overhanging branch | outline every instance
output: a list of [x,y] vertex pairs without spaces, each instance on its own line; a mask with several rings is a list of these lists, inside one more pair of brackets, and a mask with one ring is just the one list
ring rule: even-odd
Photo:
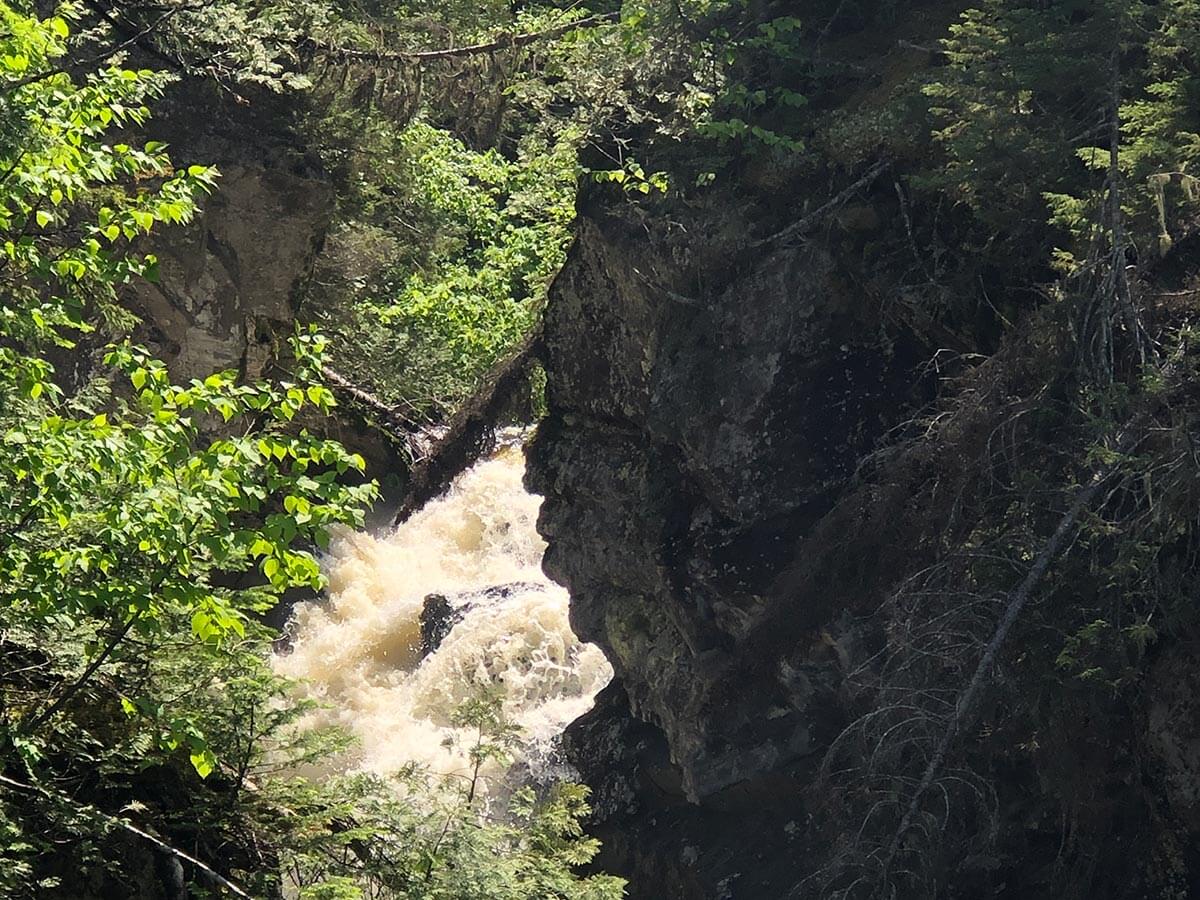
[[576,30],[599,27],[616,23],[620,19],[617,12],[583,18],[541,31],[518,34],[504,34],[490,41],[464,46],[428,51],[394,51],[390,52],[339,47],[328,43],[309,41],[308,46],[321,53],[347,60],[384,64],[389,63],[420,64],[442,60],[485,54],[521,47],[538,42],[556,38]]

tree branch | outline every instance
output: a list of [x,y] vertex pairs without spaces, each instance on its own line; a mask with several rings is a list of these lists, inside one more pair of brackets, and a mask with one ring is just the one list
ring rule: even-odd
[[357,407],[368,419],[400,442],[414,458],[420,455],[418,435],[424,430],[425,426],[405,416],[395,407],[388,404],[378,397],[358,386],[338,372],[327,367],[322,367],[321,373],[334,391],[344,397],[350,405]]
[[28,794],[38,794],[52,801],[67,805],[82,815],[97,817],[146,841],[163,851],[200,869],[211,878],[237,896],[246,900],[252,900],[251,896],[239,886],[197,858],[168,844],[159,838],[118,817],[110,815],[94,807],[79,804],[64,795],[36,785],[25,784],[0,774],[0,783],[14,790]]
[[[36,717],[24,729],[28,734],[46,722],[72,697],[81,689],[115,650],[118,645],[124,640],[141,617],[141,610],[131,614],[121,627],[113,636],[100,654],[93,660],[79,677],[41,714]],[[153,595],[159,590],[175,565],[177,559],[173,558],[170,565],[163,568],[147,588],[147,596]]]
[[767,237],[751,242],[751,248],[758,248],[790,239],[806,232],[817,225],[829,214],[847,202],[856,192],[869,185],[891,165],[891,161],[886,159],[877,163],[856,181],[813,212],[779,231]]
[[128,634],[140,617],[140,613],[134,613],[114,635],[105,647],[74,682],[39,715],[34,718],[24,729],[27,733],[31,733],[50,719],[72,697],[86,684],[98,669],[109,657]]
[[76,62],[69,61],[67,65],[31,74],[19,79],[0,85],[3,92],[7,93],[74,69],[89,69],[98,64],[106,62],[143,39],[180,12],[204,8],[203,6],[191,7],[182,4],[169,10],[125,40],[110,47],[95,56]]
[[[1011,597],[966,687],[958,697],[954,711],[893,835],[884,862],[884,878],[888,876],[903,839],[912,826],[923,797],[941,771],[954,739],[973,716],[976,704],[1009,632],[1084,511],[1090,507],[1100,489],[1117,469],[1120,459],[1097,469],[1087,484],[1076,496]],[[1136,429],[1132,423],[1117,443],[1117,454],[1122,454],[1132,446]]]
[[575,30],[599,27],[615,23],[620,20],[617,12],[583,18],[541,31],[514,35],[506,34],[487,42],[455,48],[413,52],[404,51],[390,52],[344,48],[320,42],[309,41],[307,45],[320,52],[350,60],[380,63],[398,62],[418,64],[440,60],[484,54],[528,45],[537,42],[556,38]]

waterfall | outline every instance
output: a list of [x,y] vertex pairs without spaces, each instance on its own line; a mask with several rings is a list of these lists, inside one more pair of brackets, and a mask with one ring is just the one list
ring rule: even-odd
[[[345,531],[334,536],[324,567],[329,579],[328,597],[298,605],[290,624],[291,648],[274,658],[277,671],[303,681],[301,689],[324,706],[306,724],[339,724],[358,739],[346,766],[387,774],[413,761],[443,774],[465,774],[471,768],[465,752],[472,739],[451,725],[451,711],[486,685],[500,691],[507,719],[521,728],[521,759],[534,772],[548,761],[553,738],[572,720],[590,708],[595,694],[611,679],[611,668],[598,648],[577,639],[568,625],[568,592],[546,579],[539,566],[545,546],[534,527],[541,499],[523,490],[523,457],[519,447],[509,445],[460,476],[448,491],[387,535]],[[422,658],[420,617],[427,598],[434,594],[446,599],[453,624],[438,646]]]

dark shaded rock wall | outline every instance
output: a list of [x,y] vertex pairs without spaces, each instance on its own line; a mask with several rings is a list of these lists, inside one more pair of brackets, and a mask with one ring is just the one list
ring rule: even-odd
[[[634,709],[666,731],[686,790],[693,801],[813,749],[811,717],[797,709],[789,691],[809,693],[801,708],[820,702],[822,677],[803,688],[779,684],[745,693],[730,688],[730,669],[741,664],[738,649],[765,614],[769,578],[800,533],[817,521],[860,458],[914,397],[910,358],[878,339],[869,305],[838,287],[830,255],[817,244],[748,254],[713,221],[687,222],[688,235],[715,235],[701,251],[715,266],[696,280],[713,286],[691,298],[645,273],[671,270],[660,255],[670,253],[670,236],[662,248],[618,212],[585,221],[572,259],[556,284],[545,327],[552,416],[542,429],[533,456],[532,487],[547,496],[540,525],[550,544],[545,567],[575,593],[574,624],[583,638],[601,643],[613,660]],[[796,613],[815,629],[829,618],[818,596]],[[726,268],[727,254],[742,254],[743,264]]]
[[[615,666],[617,686],[568,738],[574,757],[593,784],[610,862],[635,873],[634,897],[773,897],[790,881],[804,828],[799,792],[844,716],[838,701],[842,675],[856,649],[843,598],[819,589],[783,597],[774,583],[794,558],[796,544],[830,512],[858,465],[884,434],[927,395],[916,365],[920,347],[908,336],[881,333],[877,306],[868,294],[849,288],[836,239],[754,248],[746,236],[762,228],[754,209],[729,193],[692,208],[662,210],[649,226],[630,204],[585,200],[578,240],[552,291],[544,329],[550,412],[530,452],[530,487],[545,496],[539,527],[548,541],[546,571],[572,589],[572,623],[582,637],[601,645]],[[862,605],[877,600],[866,572]]]

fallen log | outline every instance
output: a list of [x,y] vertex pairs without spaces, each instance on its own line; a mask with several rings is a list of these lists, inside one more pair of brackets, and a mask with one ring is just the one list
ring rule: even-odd
[[424,456],[428,438],[429,426],[406,416],[396,407],[388,404],[375,395],[357,385],[338,372],[323,366],[321,371],[330,388],[349,406],[356,409],[372,424],[376,426],[402,447],[412,460],[419,460]]
[[541,353],[541,334],[539,329],[529,336],[516,351],[493,367],[485,377],[476,393],[461,406],[451,419],[445,432],[419,460],[412,471],[409,487],[395,516],[395,524],[399,524],[444,491],[454,478],[495,447],[497,421],[504,413],[517,390],[526,383],[528,367]]

